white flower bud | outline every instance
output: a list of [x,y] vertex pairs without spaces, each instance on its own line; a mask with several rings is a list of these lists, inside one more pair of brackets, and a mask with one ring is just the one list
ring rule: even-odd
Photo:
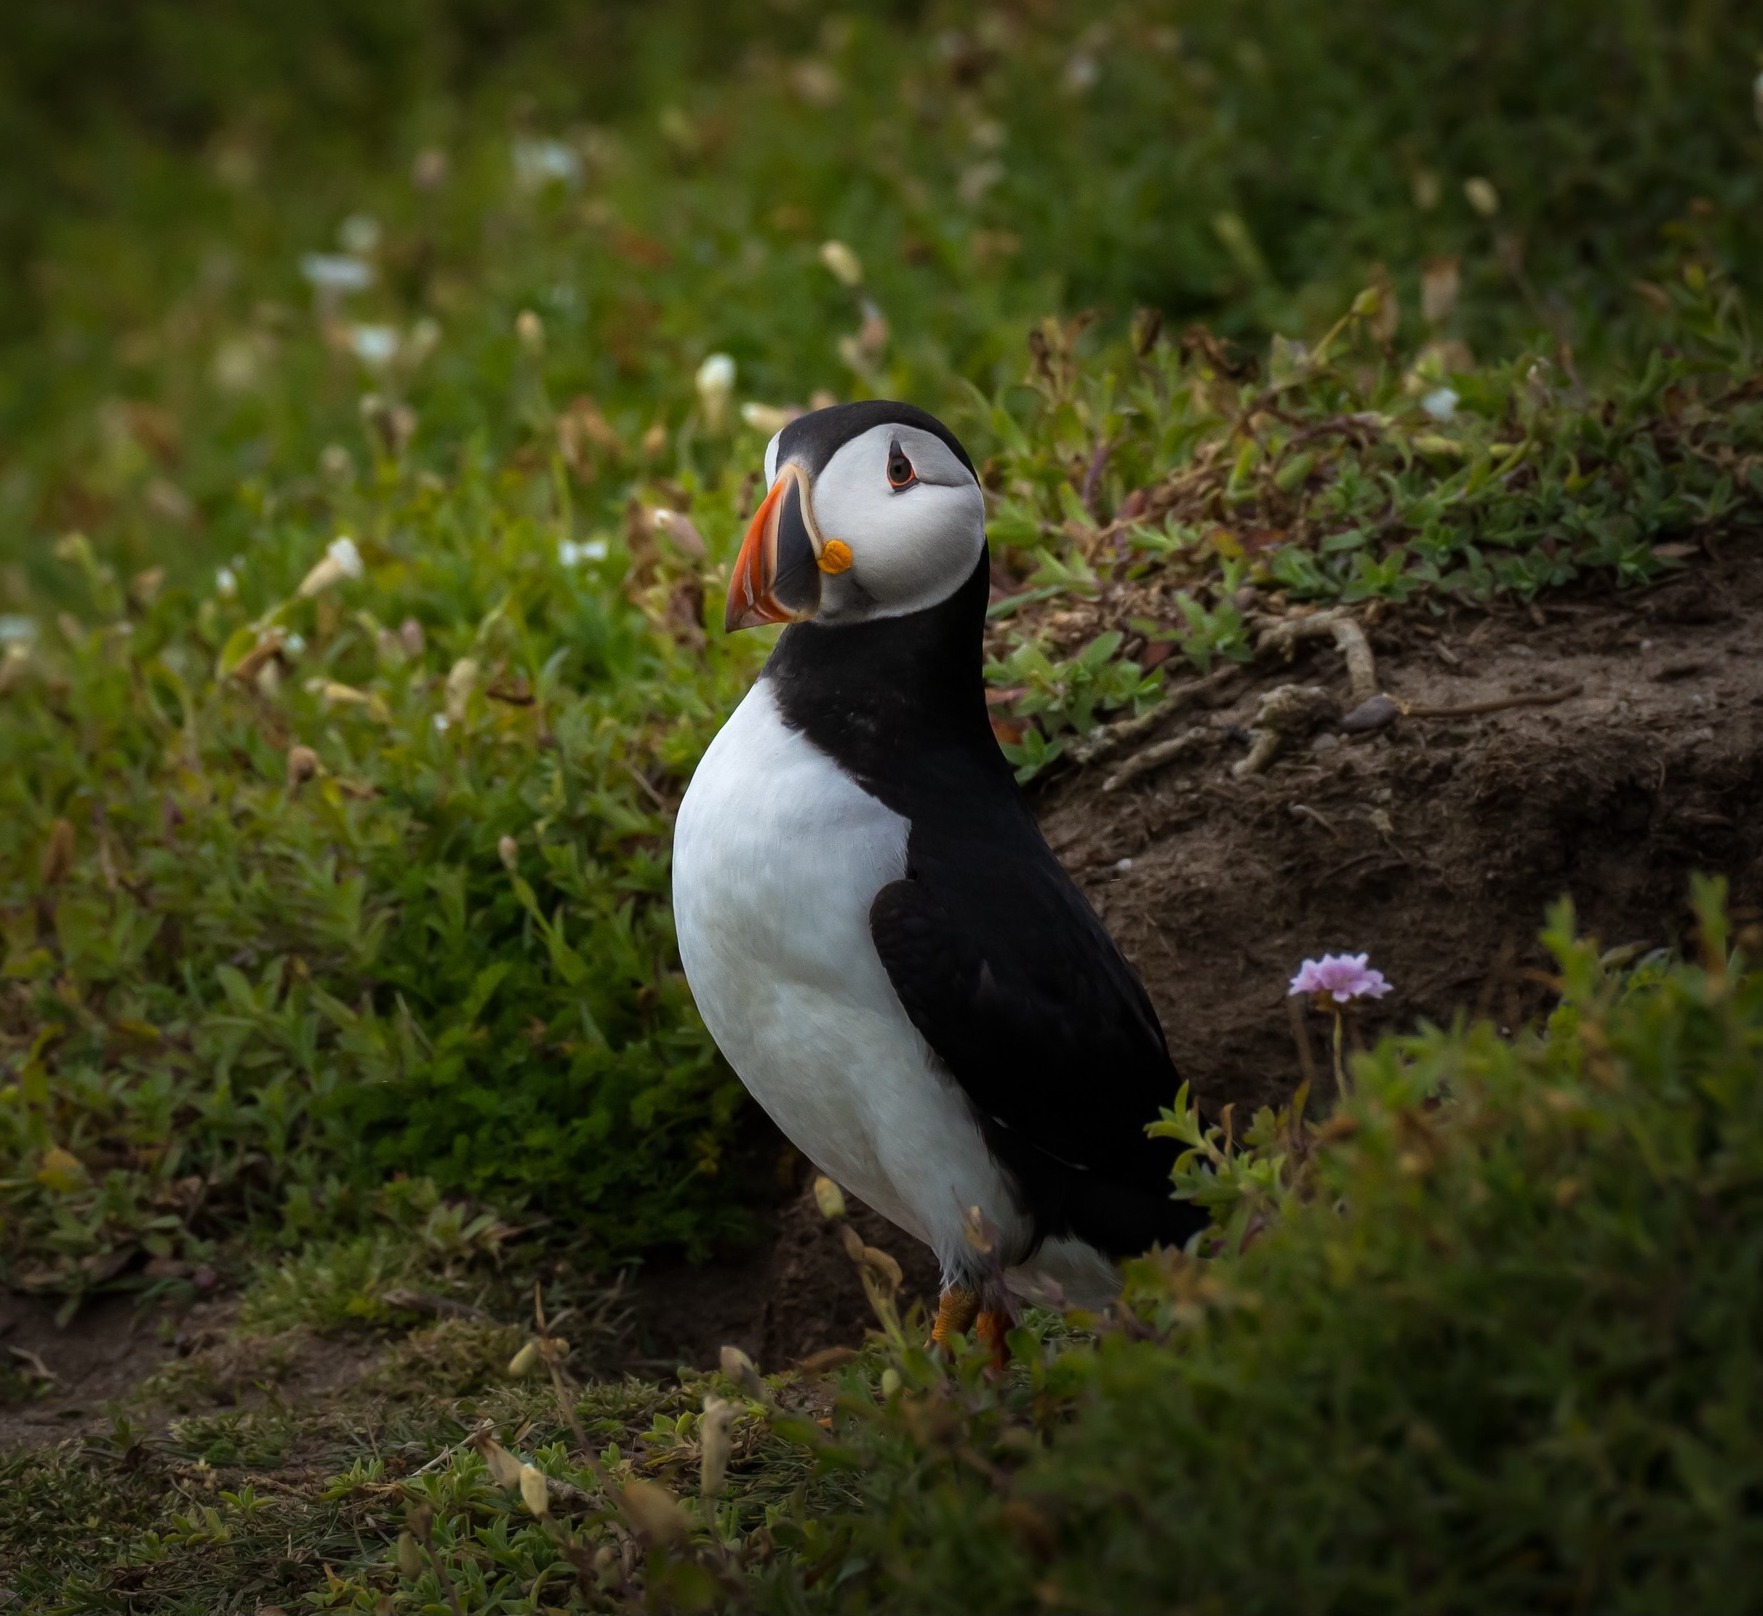
[[550,1511],[550,1502],[546,1480],[542,1472],[530,1464],[522,1464],[519,1474],[519,1489],[523,1503],[534,1516],[543,1519]]
[[298,593],[301,598],[313,598],[344,579],[360,579],[364,574],[364,565],[358,549],[353,540],[347,536],[340,536],[328,546],[325,556],[309,572],[299,586]]
[[724,353],[713,353],[702,362],[695,375],[695,384],[708,428],[719,433],[726,425],[729,405],[736,378],[736,364],[732,357]]
[[685,514],[664,508],[658,508],[652,514],[652,522],[655,529],[667,537],[676,551],[691,560],[702,560],[707,552],[705,542],[695,526]]
[[350,349],[361,363],[370,370],[385,370],[397,358],[400,345],[399,334],[394,327],[384,324],[356,324],[349,328],[348,337]]
[[855,287],[863,281],[864,276],[861,262],[854,250],[842,241],[828,239],[819,248],[819,259],[843,286]]
[[364,256],[371,254],[378,248],[381,238],[381,227],[377,219],[365,214],[353,214],[346,218],[339,229],[338,239],[345,251],[353,255]]
[[835,1182],[825,1175],[819,1175],[814,1181],[812,1193],[822,1217],[830,1221],[845,1218],[846,1206],[841,1189]]
[[315,776],[319,769],[319,758],[312,748],[302,745],[295,745],[288,750],[286,766],[287,783],[290,790],[297,789],[301,784]]
[[769,437],[781,430],[793,417],[793,412],[787,409],[754,401],[750,401],[742,405],[740,414],[747,425]]
[[327,557],[336,563],[346,578],[359,579],[364,575],[364,565],[359,551],[351,537],[340,536],[327,547]]
[[736,1409],[734,1404],[713,1394],[705,1394],[699,1432],[701,1448],[701,1492],[705,1498],[714,1498],[722,1491],[731,1450],[730,1430]]
[[621,1499],[625,1513],[635,1527],[650,1541],[670,1543],[682,1540],[690,1534],[692,1520],[664,1486],[638,1478],[625,1483]]
[[413,368],[423,363],[439,344],[441,336],[441,327],[432,317],[423,317],[413,324],[403,344],[403,357],[407,366]]
[[450,723],[456,724],[464,722],[469,700],[475,688],[479,671],[478,663],[470,657],[457,660],[447,676],[445,695],[445,716]]
[[499,1485],[513,1489],[520,1487],[523,1465],[485,1429],[473,1435],[472,1440],[493,1480]]
[[372,266],[350,255],[309,253],[302,257],[300,264],[302,274],[320,296],[336,296],[362,290],[373,283],[374,273]]

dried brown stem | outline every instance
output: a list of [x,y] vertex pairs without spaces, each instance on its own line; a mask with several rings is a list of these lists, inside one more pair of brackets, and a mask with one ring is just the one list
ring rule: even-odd
[[1153,744],[1127,757],[1103,782],[1102,792],[1110,793],[1200,747],[1213,737],[1216,732],[1206,726],[1193,726],[1176,736]]
[[1460,704],[1433,706],[1396,702],[1403,717],[1434,718],[1475,716],[1514,708],[1551,706],[1583,693],[1583,685],[1577,683],[1551,691],[1512,694],[1508,696]]

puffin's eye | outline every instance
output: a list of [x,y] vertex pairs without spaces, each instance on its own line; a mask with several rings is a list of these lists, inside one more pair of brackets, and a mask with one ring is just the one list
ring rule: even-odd
[[890,447],[887,469],[887,476],[891,488],[898,491],[910,486],[916,479],[916,474],[911,462],[901,448],[896,439]]

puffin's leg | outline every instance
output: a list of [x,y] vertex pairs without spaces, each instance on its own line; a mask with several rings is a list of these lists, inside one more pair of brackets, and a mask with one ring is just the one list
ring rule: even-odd
[[974,1328],[976,1339],[990,1349],[994,1364],[1001,1369],[1008,1361],[1009,1351],[1006,1339],[1007,1333],[1012,1326],[1012,1320],[1008,1313],[1001,1310],[986,1309],[978,1313]]
[[972,1325],[980,1310],[980,1299],[977,1291],[958,1286],[950,1286],[942,1291],[936,1320],[932,1329],[931,1345],[947,1348],[951,1337],[961,1333]]

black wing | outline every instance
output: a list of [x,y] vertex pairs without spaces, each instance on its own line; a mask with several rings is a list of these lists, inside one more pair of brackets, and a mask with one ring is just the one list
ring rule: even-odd
[[881,889],[869,913],[873,941],[908,1016],[968,1096],[994,1153],[1010,1168],[1027,1200],[1039,1238],[1070,1232],[1117,1256],[1142,1251],[1154,1241],[1180,1244],[1208,1221],[1197,1207],[1170,1199],[1171,1146],[1147,1138],[1144,1129],[1175,1096],[1179,1083],[1155,1012],[1139,980],[1091,908],[1036,834],[1031,849],[1019,841],[1011,851],[969,844],[958,857],[914,861],[908,876]]

